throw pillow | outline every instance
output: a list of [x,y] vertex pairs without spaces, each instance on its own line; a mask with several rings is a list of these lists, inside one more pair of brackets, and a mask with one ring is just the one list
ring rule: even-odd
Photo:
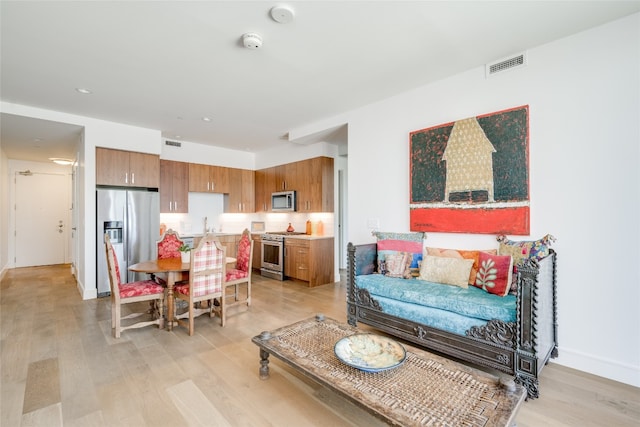
[[512,283],[513,263],[513,257],[509,255],[493,255],[482,252],[479,255],[479,269],[474,286],[478,287],[489,293],[504,297],[509,291]]
[[384,262],[386,266],[386,276],[390,277],[403,278],[407,279],[412,277],[411,275],[410,268],[412,260],[411,254],[407,253],[400,253],[396,254],[388,254]]
[[523,259],[531,258],[538,261],[549,255],[551,243],[557,239],[548,233],[546,236],[534,241],[514,241],[507,239],[505,235],[498,236],[497,240],[500,242],[498,252],[499,255],[510,255],[514,257],[514,264],[517,265],[521,263]]
[[[397,254],[403,252],[412,254],[412,268],[418,268],[418,262],[422,260],[423,255],[422,250],[422,246],[424,237],[424,233],[420,232],[398,233],[390,232],[376,232],[374,234],[377,239],[377,254],[379,263],[385,261],[387,255],[392,254]],[[381,274],[383,272],[379,270]]]
[[[472,259],[474,262],[469,277],[468,283],[471,285],[475,284],[477,272],[479,267],[479,256],[480,250],[460,250],[425,247],[426,253],[428,255],[464,259]],[[489,249],[487,250],[482,250],[482,252],[493,254],[497,254],[497,250],[493,249]]]
[[468,281],[471,269],[473,264],[473,260],[433,256],[427,255],[422,263],[419,278],[427,281],[457,286],[464,288],[468,288]]

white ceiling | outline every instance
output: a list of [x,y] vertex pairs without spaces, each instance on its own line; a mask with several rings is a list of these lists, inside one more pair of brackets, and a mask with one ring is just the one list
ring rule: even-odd
[[[42,108],[161,130],[163,137],[255,152],[286,143],[290,130],[391,96],[639,11],[640,1],[228,1],[46,2],[0,1],[1,52],[1,101]],[[81,129],[2,114],[2,148],[9,158],[37,160],[52,156],[65,157],[68,153],[50,154],[45,147],[76,139]],[[289,5],[296,13],[293,22],[281,25],[269,17],[271,6]],[[263,46],[255,51],[243,48],[242,34],[255,31],[263,37]],[[345,131],[326,132],[337,142],[344,142]],[[88,88],[94,93],[81,96],[74,88]]]

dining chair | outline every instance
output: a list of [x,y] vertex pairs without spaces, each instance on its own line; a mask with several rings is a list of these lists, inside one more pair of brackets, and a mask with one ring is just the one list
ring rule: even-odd
[[[207,234],[191,252],[189,276],[189,282],[177,285],[174,289],[175,298],[188,302],[188,312],[175,316],[180,326],[187,326],[190,337],[194,332],[194,318],[208,312],[211,318],[215,316],[213,298],[220,298],[221,310],[224,310],[223,289],[226,267],[226,250],[213,234]],[[188,316],[188,323],[182,320]],[[220,324],[224,327],[224,317]]]
[[[120,276],[120,270],[117,257],[107,233],[104,238],[111,293],[111,325],[114,330],[114,338],[120,338],[121,332],[128,329],[138,328],[156,324],[162,329],[164,325],[164,319],[162,315],[164,302],[164,288],[153,280],[139,281],[126,283],[122,283]],[[137,317],[148,314],[148,312],[133,313],[121,318],[121,309],[123,305],[143,301],[150,301],[155,309],[151,311],[151,316],[157,318],[147,321],[140,321],[123,327],[120,321]]]
[[[238,245],[235,268],[227,270],[224,283],[222,299],[225,303],[219,307],[223,325],[226,320],[227,309],[236,306],[244,304],[250,307],[251,299],[251,279],[254,241],[251,237],[249,230],[245,229],[242,234]],[[246,283],[246,297],[241,299],[241,285]],[[227,293],[231,287],[234,293]],[[233,301],[229,302],[229,297],[233,297]]]
[[[164,233],[159,241],[157,241],[157,259],[178,258],[182,258],[179,249],[184,243],[177,232],[171,229],[167,229]],[[166,276],[156,274],[151,276],[156,282],[166,287]]]

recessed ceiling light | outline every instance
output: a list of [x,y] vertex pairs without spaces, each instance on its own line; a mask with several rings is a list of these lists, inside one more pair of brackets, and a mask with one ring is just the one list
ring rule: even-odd
[[77,88],[75,89],[78,93],[85,94],[89,94],[93,93],[88,89],[84,88]]
[[212,119],[208,117],[204,116],[206,117],[202,117],[202,120],[206,122],[211,122]]

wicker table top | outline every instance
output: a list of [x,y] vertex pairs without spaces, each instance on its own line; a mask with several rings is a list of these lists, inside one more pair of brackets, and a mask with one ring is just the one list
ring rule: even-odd
[[518,384],[510,383],[505,386],[494,376],[435,355],[406,345],[407,355],[404,363],[396,368],[381,372],[366,372],[344,364],[334,354],[334,344],[343,337],[363,332],[358,329],[319,315],[309,319],[255,336],[252,340],[261,350],[261,378],[268,379],[268,357],[270,353],[307,376],[333,390],[393,425],[466,426],[509,426],[513,424],[518,407],[526,398],[526,390]]

